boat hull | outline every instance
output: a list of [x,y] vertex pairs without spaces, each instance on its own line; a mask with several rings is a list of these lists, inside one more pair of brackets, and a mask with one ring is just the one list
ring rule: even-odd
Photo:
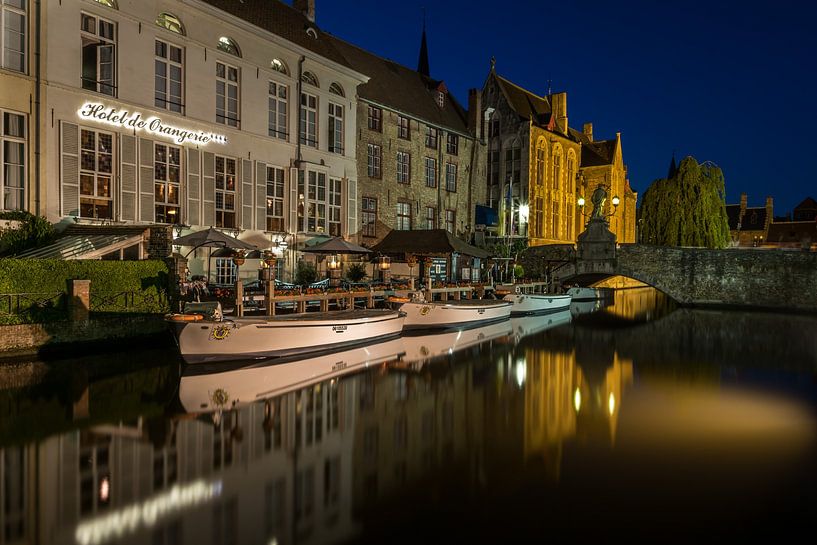
[[414,302],[404,303],[399,309],[406,314],[404,325],[404,330],[424,330],[445,329],[469,327],[507,319],[510,315],[512,304],[506,301],[498,300],[465,300],[461,301],[437,302],[426,303]]
[[404,316],[398,312],[386,310],[359,311],[297,314],[262,319],[254,318],[238,318],[216,322],[199,322],[176,324],[178,345],[182,356],[187,363],[196,363],[304,355],[343,349],[363,344],[376,342],[401,335]]
[[566,293],[572,296],[572,300],[575,302],[594,301],[600,299],[611,297],[613,296],[613,290],[607,288],[577,287],[573,287],[568,289]]
[[511,316],[518,316],[532,314],[542,314],[550,312],[555,312],[566,309],[571,305],[572,295],[536,294],[511,294],[504,297],[503,299],[512,303]]

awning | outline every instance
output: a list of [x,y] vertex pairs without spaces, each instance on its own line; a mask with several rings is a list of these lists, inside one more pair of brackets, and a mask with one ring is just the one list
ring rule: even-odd
[[373,253],[396,256],[403,256],[407,254],[422,255],[446,255],[456,253],[485,259],[490,254],[486,251],[471,245],[459,239],[446,230],[442,229],[433,230],[413,230],[409,231],[393,230],[379,243],[372,248]]
[[51,244],[35,249],[28,250],[15,256],[17,258],[42,259],[98,259],[108,253],[126,248],[143,242],[143,235],[69,235],[61,237]]

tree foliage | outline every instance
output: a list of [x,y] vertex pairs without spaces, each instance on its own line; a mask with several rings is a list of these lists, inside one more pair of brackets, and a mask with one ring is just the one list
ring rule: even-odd
[[6,229],[0,229],[0,255],[13,255],[28,249],[44,245],[52,241],[56,234],[53,226],[47,219],[22,211],[9,211],[0,213],[0,219],[20,222],[18,227]]
[[687,157],[681,161],[674,176],[654,181],[644,194],[641,209],[642,226],[641,231],[641,242],[666,246],[688,246],[714,248],[725,248],[729,240],[729,229],[725,206],[725,185],[723,173],[719,167],[710,162],[699,164],[693,157]]
[[317,271],[314,265],[310,263],[302,261],[298,263],[295,275],[295,284],[303,286],[307,286],[315,282],[318,277]]

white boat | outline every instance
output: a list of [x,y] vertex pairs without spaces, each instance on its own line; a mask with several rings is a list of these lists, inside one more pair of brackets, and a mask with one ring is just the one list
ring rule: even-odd
[[261,364],[230,369],[226,363],[197,365],[186,367],[180,382],[179,397],[182,405],[188,413],[208,412],[221,409],[226,409],[279,395],[324,381],[354,373],[373,366],[398,361],[402,356],[404,348],[402,339],[398,337],[391,340],[308,358],[270,360]]
[[425,302],[421,300],[414,300],[402,303],[398,309],[406,315],[404,325],[404,330],[422,330],[459,328],[475,326],[491,322],[509,319],[512,303],[503,300],[483,299],[464,300]]
[[572,296],[572,301],[576,302],[587,301],[592,301],[614,296],[614,291],[609,288],[604,288],[582,287],[577,286],[569,288],[566,292],[567,294]]
[[503,300],[511,302],[513,306],[511,310],[511,316],[552,312],[556,312],[567,308],[571,305],[572,296],[568,294],[536,294],[514,293],[503,296]]
[[427,362],[436,358],[453,354],[458,351],[489,341],[509,336],[512,332],[511,320],[504,320],[479,327],[455,330],[449,330],[421,335],[415,334],[406,334],[402,338],[405,353],[399,365],[414,370],[419,370]]
[[536,316],[512,317],[510,321],[514,335],[517,341],[524,337],[542,332],[570,322],[572,319],[572,314],[570,309],[562,309],[562,310],[543,316]]
[[205,320],[202,314],[194,313],[189,304],[185,314],[169,315],[166,319],[174,324],[177,342],[181,353],[187,363],[192,363],[304,355],[326,351],[337,350],[399,336],[403,328],[404,314],[391,310],[350,310],[327,313],[305,313],[266,317],[256,317],[221,319],[216,316]]

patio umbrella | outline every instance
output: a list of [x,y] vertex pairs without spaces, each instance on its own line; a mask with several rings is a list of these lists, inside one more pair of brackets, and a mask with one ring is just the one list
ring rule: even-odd
[[[193,248],[184,256],[186,257],[196,249],[200,247],[217,248],[225,248],[247,250],[256,250],[257,247],[225,234],[211,227],[209,229],[192,233],[175,239],[172,244],[176,246],[190,246]],[[208,255],[207,270],[207,277],[209,282],[212,252]]]
[[366,254],[373,253],[368,249],[363,247],[346,241],[339,237],[335,237],[326,241],[303,250],[304,252],[320,254]]

